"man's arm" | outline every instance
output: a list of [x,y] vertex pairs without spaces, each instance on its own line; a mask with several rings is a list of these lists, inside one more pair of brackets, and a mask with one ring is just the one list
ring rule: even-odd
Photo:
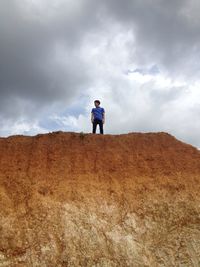
[[104,124],[105,122],[105,110],[102,115],[102,120]]
[[91,120],[92,124],[94,120],[94,115],[92,111],[91,113]]

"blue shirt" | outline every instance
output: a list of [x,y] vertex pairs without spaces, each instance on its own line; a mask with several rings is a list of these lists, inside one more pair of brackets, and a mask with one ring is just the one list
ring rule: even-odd
[[91,114],[92,112],[94,115],[94,119],[102,120],[103,118],[103,113],[105,112],[104,108],[98,107],[96,108],[92,108]]

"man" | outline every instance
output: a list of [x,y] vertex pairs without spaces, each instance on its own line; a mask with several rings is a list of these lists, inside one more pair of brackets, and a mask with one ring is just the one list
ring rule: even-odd
[[92,108],[91,115],[91,121],[93,124],[93,133],[96,133],[96,128],[98,123],[99,124],[100,130],[100,134],[103,134],[103,125],[105,122],[105,112],[104,108],[100,107],[100,102],[99,100],[95,100],[94,102],[95,108]]

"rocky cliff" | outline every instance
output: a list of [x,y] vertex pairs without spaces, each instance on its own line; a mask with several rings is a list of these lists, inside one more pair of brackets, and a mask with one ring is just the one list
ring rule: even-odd
[[167,133],[132,133],[120,135],[99,135],[76,133],[55,132],[32,137],[28,136],[13,136],[6,138],[0,138],[0,266],[19,267],[34,267],[95,266],[172,267],[200,267],[200,151],[190,145],[183,143]]

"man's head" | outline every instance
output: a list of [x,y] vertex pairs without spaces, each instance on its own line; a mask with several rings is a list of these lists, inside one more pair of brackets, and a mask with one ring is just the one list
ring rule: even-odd
[[100,105],[100,101],[99,100],[95,100],[94,103],[95,107],[98,107]]

